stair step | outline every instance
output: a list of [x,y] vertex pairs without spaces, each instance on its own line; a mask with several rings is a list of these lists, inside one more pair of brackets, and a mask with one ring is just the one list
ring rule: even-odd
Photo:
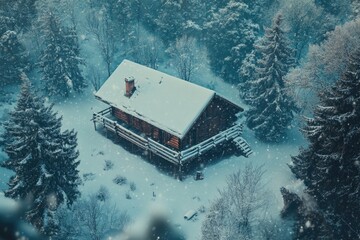
[[253,151],[252,151],[250,146],[249,145],[243,138],[239,136],[239,137],[234,138],[233,141],[238,149],[241,150],[244,156],[247,157],[253,153]]

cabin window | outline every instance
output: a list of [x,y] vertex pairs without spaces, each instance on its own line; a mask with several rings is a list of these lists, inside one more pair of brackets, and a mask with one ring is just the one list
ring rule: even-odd
[[163,136],[162,142],[165,143],[166,143],[171,139],[172,135],[166,132],[163,132],[162,138]]
[[131,123],[132,127],[134,127],[136,129],[141,131],[141,124],[140,119],[136,118],[137,117],[132,117],[131,119]]
[[144,135],[151,136],[151,132],[152,128],[151,130],[151,125],[144,121],[142,121],[142,131],[146,134]]
[[127,114],[124,112],[118,109],[114,108],[113,109],[113,113],[116,117],[117,118],[120,120],[121,120],[126,123],[129,123],[128,114]]
[[159,129],[155,127],[154,126],[152,134],[152,138],[155,140],[159,140]]

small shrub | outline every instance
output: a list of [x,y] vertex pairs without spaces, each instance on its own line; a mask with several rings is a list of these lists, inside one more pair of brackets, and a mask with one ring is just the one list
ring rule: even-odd
[[78,186],[83,185],[84,185],[84,183],[82,179],[80,178],[79,178],[75,181],[76,185],[80,185]]
[[105,160],[105,162],[103,170],[106,171],[111,170],[113,168],[114,164],[111,160]]
[[132,199],[131,194],[130,196],[130,192],[126,192],[125,196],[127,200],[128,198],[129,200]]
[[206,209],[204,205],[201,205],[198,210],[199,213],[205,213],[206,211]]
[[105,186],[101,186],[98,191],[97,190],[96,196],[99,201],[105,201],[109,199],[110,198],[110,194],[108,190]]
[[130,182],[130,190],[134,192],[136,190],[136,186],[135,182]]
[[195,196],[191,199],[199,201],[201,200],[199,196]]
[[93,173],[84,173],[83,175],[84,181],[88,181],[96,179],[95,178],[95,174]]
[[127,178],[123,176],[119,175],[117,176],[113,179],[113,182],[118,185],[123,185],[127,184]]

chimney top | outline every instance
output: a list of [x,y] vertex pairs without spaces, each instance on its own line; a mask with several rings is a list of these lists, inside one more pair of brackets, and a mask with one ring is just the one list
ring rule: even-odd
[[130,98],[136,89],[134,82],[135,81],[134,77],[127,77],[129,78],[125,78],[125,96]]
[[125,81],[128,82],[134,82],[135,78],[134,80],[134,77],[130,76],[132,77],[129,77],[125,78]]

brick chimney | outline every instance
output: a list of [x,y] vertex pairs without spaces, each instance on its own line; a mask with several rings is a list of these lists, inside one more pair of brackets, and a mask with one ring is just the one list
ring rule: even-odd
[[135,84],[135,79],[132,77],[127,77],[129,78],[125,78],[125,96],[130,98],[136,89]]

